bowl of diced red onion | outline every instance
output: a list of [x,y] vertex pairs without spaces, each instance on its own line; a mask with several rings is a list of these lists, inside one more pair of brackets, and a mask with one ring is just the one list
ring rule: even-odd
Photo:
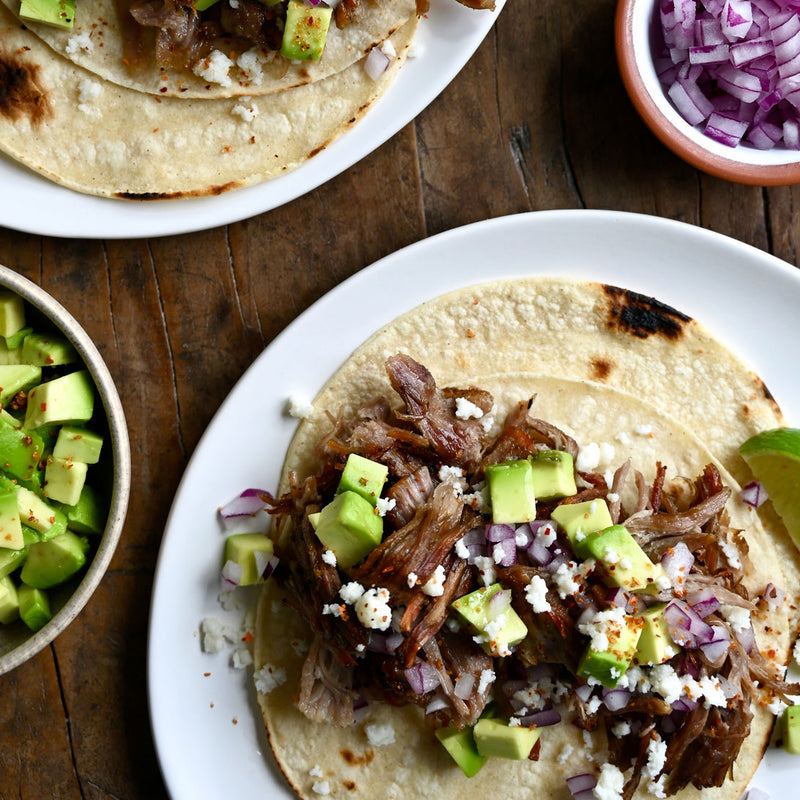
[[700,170],[731,181],[754,185],[786,185],[800,182],[800,0],[619,0],[616,19],[616,48],[621,77],[635,107],[655,135],[675,153]]

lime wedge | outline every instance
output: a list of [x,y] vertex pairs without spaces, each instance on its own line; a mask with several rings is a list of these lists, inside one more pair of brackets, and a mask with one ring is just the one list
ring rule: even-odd
[[782,428],[764,431],[750,438],[740,446],[740,453],[750,468],[757,480],[761,482],[770,498],[776,511],[783,521],[795,543],[800,549],[800,429],[790,428]]

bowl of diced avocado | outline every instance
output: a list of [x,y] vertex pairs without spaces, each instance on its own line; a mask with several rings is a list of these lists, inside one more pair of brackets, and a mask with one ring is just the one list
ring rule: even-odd
[[94,343],[68,311],[37,285],[0,264],[0,674],[9,671],[37,653],[67,627],[85,605],[107,569],[120,536],[128,504],[131,477],[129,440],[121,402],[109,371]]

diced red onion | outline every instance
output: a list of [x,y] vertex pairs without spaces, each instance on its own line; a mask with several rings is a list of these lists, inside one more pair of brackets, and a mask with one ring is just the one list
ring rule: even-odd
[[584,773],[569,777],[566,780],[569,790],[575,798],[580,792],[590,791],[595,787],[597,783],[595,775],[591,773]]
[[752,24],[753,20],[752,8],[749,0],[725,0],[721,17],[721,25],[723,33],[729,41],[740,39],[746,36]]
[[602,693],[603,701],[609,711],[613,712],[618,711],[626,707],[631,698],[631,691],[627,689],[604,689]]
[[511,602],[511,598],[512,594],[510,590],[505,589],[501,589],[491,596],[486,603],[486,612],[488,620],[494,620],[508,608]]
[[530,546],[535,537],[528,523],[517,526],[515,530],[515,540],[517,548],[524,550]]
[[515,541],[515,530],[511,525],[505,524],[490,524],[486,526],[485,534],[488,542],[495,543],[505,541],[510,539]]
[[424,661],[417,661],[410,667],[404,670],[405,676],[412,690],[415,694],[420,695],[425,694],[437,688],[440,684],[439,676],[435,668],[430,664]]
[[465,545],[469,551],[470,558],[477,556],[486,556],[488,552],[487,542],[484,528],[473,528],[460,540]]
[[467,673],[460,676],[456,681],[454,685],[454,695],[463,700],[469,698],[475,685],[476,679],[474,674],[470,673]]
[[225,562],[222,568],[220,575],[220,588],[222,592],[230,591],[238,586],[241,582],[243,571],[243,566],[230,559]]
[[784,597],[784,591],[770,582],[765,588],[763,595],[763,597],[770,610],[774,610],[782,604]]
[[721,665],[730,647],[730,639],[727,630],[721,626],[711,626],[712,630],[712,639],[706,642],[699,644],[699,648],[703,653],[708,661],[713,665]]
[[714,594],[712,589],[708,588],[692,593],[686,596],[686,600],[695,612],[703,619],[712,613],[718,610],[720,603]]
[[684,583],[690,572],[695,560],[694,556],[687,546],[684,542],[679,542],[666,550],[661,560],[661,565],[667,575],[673,583],[680,585]]
[[689,64],[717,64],[730,62],[730,45],[721,43],[712,45],[702,45],[690,47],[688,51]]
[[430,714],[440,710],[448,708],[449,704],[446,698],[442,695],[438,695],[425,707],[425,715]]
[[678,600],[673,600],[665,607],[664,616],[670,636],[676,644],[688,648],[696,648],[702,644],[711,642],[714,637],[714,629],[703,620],[688,604]]
[[557,724],[561,721],[561,716],[558,710],[549,703],[545,708],[527,713],[518,717],[522,726],[527,727],[535,726],[536,727],[545,727]]
[[403,640],[402,634],[395,632],[384,634],[374,631],[370,631],[366,647],[368,651],[386,655],[394,653]]
[[698,699],[692,698],[685,694],[682,694],[677,700],[672,703],[672,709],[675,711],[688,712],[694,710],[699,704]]
[[498,566],[508,567],[515,564],[517,553],[516,542],[514,538],[510,538],[494,543],[492,550],[492,555],[493,559]]
[[371,47],[371,49],[365,61],[365,69],[368,75],[373,81],[377,81],[389,67],[390,59],[378,46]]
[[592,693],[592,686],[588,684],[582,684],[575,687],[575,693],[583,703],[587,702]]
[[709,118],[704,129],[705,134],[711,138],[727,146],[734,147],[738,145],[747,129],[747,122],[735,119],[719,113],[714,112]]
[[743,487],[740,493],[740,497],[743,502],[754,508],[758,508],[769,498],[763,486],[759,481],[751,481]]
[[749,655],[755,645],[755,633],[752,625],[750,625],[742,630],[737,630],[734,632],[736,638],[743,648]]
[[267,556],[267,554],[262,552],[256,551],[254,554],[256,565],[257,574],[266,580],[270,577],[279,563],[279,559],[273,555]]
[[266,506],[264,498],[272,498],[271,494],[265,490],[254,488],[250,488],[245,490],[235,498],[226,504],[219,508],[219,514],[224,523],[244,517],[251,517],[264,510]]
[[545,566],[551,562],[553,558],[553,554],[544,543],[541,538],[534,536],[532,541],[527,549],[527,553],[533,562],[541,566]]

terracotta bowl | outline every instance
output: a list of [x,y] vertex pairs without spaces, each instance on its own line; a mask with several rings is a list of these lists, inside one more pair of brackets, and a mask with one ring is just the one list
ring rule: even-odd
[[624,85],[636,109],[653,132],[666,146],[691,165],[711,175],[735,182],[764,186],[800,183],[800,151],[779,148],[760,150],[745,144],[732,148],[714,141],[687,123],[672,105],[657,77],[653,56],[653,43],[658,23],[658,3],[654,0],[619,0],[616,13],[615,34],[617,58]]
[[53,616],[39,631],[33,633],[20,621],[0,626],[0,675],[15,668],[44,648],[68,626],[86,604],[105,573],[121,534],[130,492],[131,470],[129,439],[121,402],[111,376],[99,352],[79,323],[53,298],[40,287],[0,264],[0,288],[13,291],[26,301],[30,310],[29,318],[35,316],[43,323],[60,331],[75,347],[92,377],[105,415],[106,429],[100,463],[92,467],[92,484],[101,486],[109,501],[109,512],[103,534],[99,537],[92,537],[92,557],[76,579],[47,591]]

